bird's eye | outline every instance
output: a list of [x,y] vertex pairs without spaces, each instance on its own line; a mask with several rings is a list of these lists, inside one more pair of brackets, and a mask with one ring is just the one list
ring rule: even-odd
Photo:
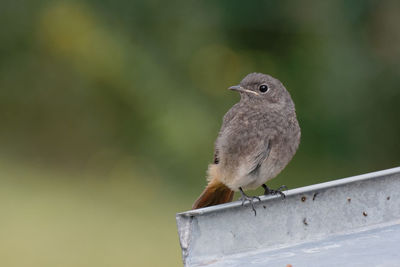
[[260,92],[264,93],[268,91],[268,86],[264,84],[260,86],[259,89]]

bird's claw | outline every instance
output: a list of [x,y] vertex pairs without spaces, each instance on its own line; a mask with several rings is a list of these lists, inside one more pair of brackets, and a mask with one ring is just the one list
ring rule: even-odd
[[256,216],[256,210],[254,206],[254,201],[256,198],[259,202],[260,201],[262,200],[257,196],[249,196],[245,194],[241,188],[240,189],[241,196],[239,200],[243,201],[242,202],[242,207],[246,202],[247,201],[249,202],[251,206],[253,211],[254,211],[254,215]]
[[285,195],[281,190],[286,190],[288,189],[287,186],[283,185],[281,186],[277,189],[276,190],[270,189],[264,184],[262,186],[264,189],[264,195],[275,195],[280,194],[281,198],[284,199],[285,199],[286,196]]

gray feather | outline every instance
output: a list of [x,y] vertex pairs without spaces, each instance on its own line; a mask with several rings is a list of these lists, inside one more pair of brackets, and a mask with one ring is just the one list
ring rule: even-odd
[[269,141],[267,141],[263,147],[256,153],[253,161],[253,165],[249,172],[249,174],[254,174],[258,172],[264,160],[268,157],[271,150],[271,142]]

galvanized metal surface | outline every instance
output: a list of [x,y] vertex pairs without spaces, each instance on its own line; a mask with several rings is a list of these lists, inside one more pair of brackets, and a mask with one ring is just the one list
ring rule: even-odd
[[[287,191],[285,201],[277,196],[261,197],[261,202],[256,204],[257,214],[256,218],[248,205],[242,207],[240,202],[236,202],[180,213],[176,217],[185,266],[265,266],[266,262],[270,266],[287,266],[282,263],[297,266],[338,266],[328,264],[325,260],[330,260],[344,266],[356,266],[360,263],[369,266],[370,256],[381,251],[387,251],[385,266],[400,266],[399,246],[400,236],[400,168],[386,170],[305,187]],[[370,238],[371,234],[379,238]],[[377,262],[384,263],[383,259]]]
[[285,248],[266,250],[258,250],[254,253],[241,254],[226,258],[220,261],[211,262],[205,266],[212,267],[220,267],[224,266],[237,267],[243,267],[247,266],[256,267],[286,267],[289,263],[294,267],[303,267],[318,266],[329,267],[350,266],[354,267],[359,266],[391,266],[396,267],[400,266],[400,224],[390,226],[377,228],[371,230],[358,232],[344,235],[335,235],[319,241],[309,242]]

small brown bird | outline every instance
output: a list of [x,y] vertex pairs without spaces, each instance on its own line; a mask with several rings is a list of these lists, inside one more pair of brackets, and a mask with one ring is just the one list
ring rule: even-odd
[[264,184],[269,180],[277,176],[293,157],[300,143],[300,128],[296,116],[294,104],[289,93],[280,81],[268,75],[259,73],[250,73],[238,85],[228,88],[240,93],[241,99],[225,114],[221,128],[215,144],[214,162],[208,166],[208,185],[193,205],[193,209],[220,204],[232,201],[234,191],[240,191],[241,195],[242,205],[247,201],[249,201],[255,214],[254,199],[261,200],[257,197],[251,197],[245,194],[243,190],[256,188],[261,186],[265,189],[264,194],[280,194],[285,197],[281,191],[285,186],[281,187],[277,190],[271,190]]

